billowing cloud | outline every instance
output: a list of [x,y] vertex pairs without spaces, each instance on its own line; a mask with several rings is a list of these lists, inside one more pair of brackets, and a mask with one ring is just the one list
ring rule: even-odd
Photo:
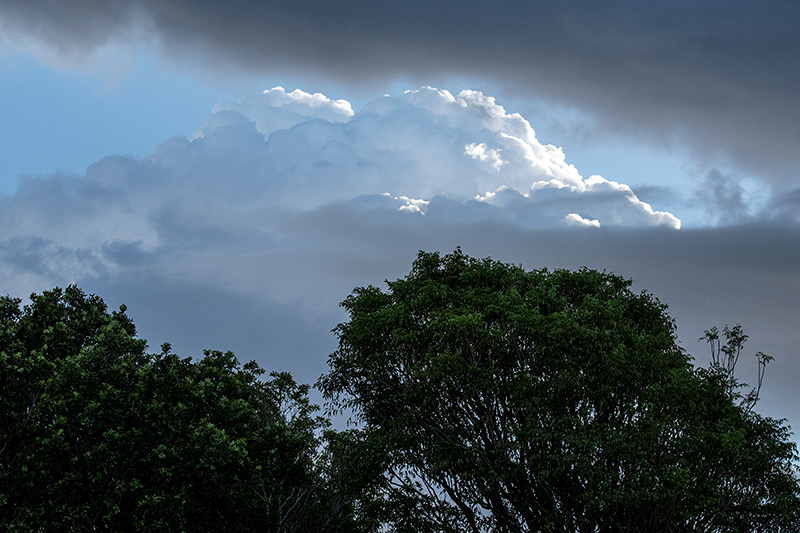
[[[241,103],[221,103],[192,138],[174,137],[143,158],[106,157],[89,168],[84,176],[56,175],[23,179],[17,193],[0,199],[0,264],[9,286],[22,293],[54,283],[155,269],[165,278],[200,284],[209,279],[237,294],[255,294],[274,302],[315,308],[315,286],[293,282],[301,269],[286,254],[309,246],[309,259],[320,244],[338,242],[332,234],[319,237],[310,220],[335,228],[346,221],[374,219],[369,225],[432,234],[454,225],[497,224],[532,232],[546,229],[681,228],[680,219],[639,199],[630,186],[595,175],[583,177],[560,148],[539,141],[531,124],[518,113],[509,113],[491,97],[477,91],[450,92],[429,87],[372,100],[355,113],[347,101],[276,87]],[[730,204],[737,198],[719,191],[727,182],[714,178],[706,188]],[[771,210],[785,219],[792,209],[786,201]],[[263,264],[280,271],[264,280],[260,274]],[[360,242],[344,239],[341,251]],[[769,220],[755,215],[746,220]],[[354,284],[359,280],[341,276]]]
[[451,0],[405,3],[350,0],[334,3],[302,1],[280,3],[246,0],[230,3],[177,0],[110,2],[95,0],[72,0],[47,5],[21,0],[7,0],[0,4],[0,34],[5,40],[51,56],[51,62],[83,62],[105,50],[150,45],[182,65],[193,64],[218,76],[293,71],[340,81],[355,88],[368,84],[384,86],[398,75],[424,83],[442,83],[455,77],[494,81],[511,94],[540,97],[593,114],[605,135],[615,131],[666,144],[676,144],[712,160],[719,154],[737,166],[777,184],[796,183],[800,155],[796,147],[800,114],[798,58],[800,54],[800,7],[796,2],[746,3],[733,8],[720,2],[682,0],[665,4],[629,1],[609,5],[583,0],[575,2],[513,1],[464,3]]
[[[144,261],[164,261],[156,267],[165,275],[198,281],[211,274],[241,293],[252,292],[251,263],[295,243],[290,228],[303,213],[338,206],[343,212],[367,212],[402,225],[425,224],[408,218],[429,216],[429,224],[478,219],[535,228],[581,225],[680,228],[680,220],[639,200],[629,187],[597,176],[583,178],[575,167],[567,163],[562,149],[539,142],[530,123],[518,114],[509,113],[492,98],[476,91],[449,92],[427,87],[395,97],[385,96],[368,103],[356,114],[346,101],[277,87],[239,104],[220,104],[192,138],[170,138],[146,158],[108,157],[91,166],[83,177],[60,175],[23,179],[17,194],[0,199],[3,255],[9,280],[16,278],[21,287],[41,285],[45,279],[66,280],[116,273]],[[284,301],[280,282],[264,289],[264,295]],[[220,248],[230,249],[232,257],[243,254],[232,269]]]
[[[358,196],[388,193],[406,202],[397,208],[420,213],[438,196],[468,204],[470,200],[485,202],[500,209],[486,211],[502,218],[508,206],[540,225],[557,224],[567,213],[559,212],[572,202],[579,202],[586,211],[608,224],[664,224],[678,228],[681,222],[669,213],[657,212],[639,199],[629,187],[594,175],[585,180],[574,166],[567,164],[562,149],[539,142],[530,123],[517,113],[508,113],[491,98],[477,91],[463,91],[455,95],[443,90],[427,87],[395,97],[386,96],[370,102],[356,115],[345,101],[332,102],[321,95],[309,95],[298,90],[288,94],[279,87],[266,92],[264,96],[280,95],[278,102],[271,98],[250,99],[242,105],[220,104],[192,141],[202,153],[215,150],[218,142],[224,142],[223,146],[250,143],[231,137],[237,135],[252,137],[251,120],[266,141],[248,153],[260,187],[265,190],[259,202],[278,202],[281,206],[307,209],[334,201],[348,201]],[[287,113],[285,101],[290,94],[292,110]],[[195,166],[184,160],[182,168]],[[217,130],[216,138],[206,137]],[[209,147],[199,148],[205,140]]]

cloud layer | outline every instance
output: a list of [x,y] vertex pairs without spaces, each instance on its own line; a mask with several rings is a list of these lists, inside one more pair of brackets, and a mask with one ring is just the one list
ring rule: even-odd
[[781,186],[796,183],[800,152],[796,150],[800,112],[798,59],[800,55],[800,8],[796,2],[741,3],[733,7],[724,2],[683,0],[662,5],[630,1],[607,5],[585,0],[566,3],[509,0],[491,3],[444,0],[399,3],[356,0],[328,3],[305,1],[281,3],[246,0],[227,2],[172,0],[121,2],[74,0],[43,6],[21,0],[7,0],[0,5],[0,26],[6,39],[39,51],[57,62],[83,62],[105,50],[150,43],[182,65],[195,61],[217,73],[261,74],[275,70],[314,73],[358,87],[371,83],[381,85],[399,75],[424,83],[443,82],[453,76],[495,81],[515,95],[536,95],[596,114],[605,131],[618,131],[691,148],[697,155],[712,159],[721,156],[743,169]]

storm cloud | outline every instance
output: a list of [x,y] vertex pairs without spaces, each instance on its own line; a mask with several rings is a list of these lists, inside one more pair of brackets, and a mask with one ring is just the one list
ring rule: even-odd
[[445,0],[418,2],[379,2],[359,0],[274,2],[244,1],[221,2],[174,0],[105,1],[89,0],[42,3],[8,0],[0,4],[0,22],[5,40],[30,47],[61,62],[83,62],[103,49],[147,44],[157,47],[167,60],[242,76],[259,75],[269,71],[296,72],[337,80],[355,90],[369,91],[399,76],[421,84],[445,83],[451,79],[491,80],[510,95],[539,98],[579,109],[595,118],[601,131],[638,136],[657,144],[688,149],[699,159],[722,160],[783,190],[797,182],[800,159],[800,71],[797,67],[800,54],[800,6],[793,1],[755,2],[682,1],[659,4],[628,1],[609,4],[585,1],[563,3],[538,1],[460,2]]

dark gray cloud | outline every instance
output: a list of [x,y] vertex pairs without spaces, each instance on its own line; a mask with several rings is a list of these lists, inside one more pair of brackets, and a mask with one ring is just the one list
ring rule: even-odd
[[697,187],[697,193],[701,200],[705,203],[709,218],[718,223],[729,224],[739,222],[749,217],[748,207],[744,198],[745,194],[741,185],[730,176],[722,173],[714,168]]
[[780,184],[796,183],[800,166],[800,32],[800,5],[791,1],[746,2],[688,1],[661,3],[625,1],[612,3],[528,1],[468,2],[448,0],[397,2],[377,2],[366,0],[272,2],[239,0],[228,2],[175,0],[30,2],[9,0],[0,4],[0,19],[7,35],[20,34],[48,44],[65,57],[79,58],[101,45],[135,39],[156,42],[165,55],[184,65],[195,61],[218,72],[261,74],[274,70],[303,72],[337,79],[354,87],[381,86],[399,74],[420,83],[444,83],[453,76],[494,81],[511,94],[542,97],[595,114],[602,130],[638,135],[656,142],[689,146],[698,156],[713,159],[721,155],[741,169]]
[[774,196],[766,210],[777,220],[798,220],[800,217],[800,187],[796,187],[778,195]]
[[[646,289],[667,304],[677,321],[680,342],[701,366],[708,364],[708,349],[696,340],[711,326],[740,323],[751,337],[739,367],[738,377],[752,384],[755,380],[755,350],[760,350],[777,358],[769,367],[760,412],[800,424],[800,410],[796,401],[796,377],[800,372],[800,359],[796,339],[800,306],[800,229],[754,224],[711,229],[673,231],[663,228],[562,228],[534,229],[499,220],[456,221],[413,215],[341,202],[291,216],[281,236],[282,245],[261,242],[252,229],[243,229],[237,239],[242,244],[224,248],[213,239],[181,246],[179,241],[147,252],[137,247],[101,251],[105,270],[78,270],[39,279],[36,291],[72,281],[105,297],[112,307],[125,302],[141,333],[155,351],[161,342],[171,342],[179,354],[198,357],[203,349],[233,350],[243,360],[255,359],[268,370],[288,370],[307,383],[326,371],[325,363],[336,343],[330,328],[346,318],[337,304],[356,287],[405,276],[418,250],[450,252],[458,245],[475,257],[488,256],[529,268],[579,268],[583,266],[608,270],[633,279],[635,291]],[[3,278],[16,281],[30,272],[31,263],[14,261],[18,254],[30,258],[30,247],[2,250]],[[2,291],[15,293],[19,285],[3,283]],[[237,285],[225,271],[242,278]]]

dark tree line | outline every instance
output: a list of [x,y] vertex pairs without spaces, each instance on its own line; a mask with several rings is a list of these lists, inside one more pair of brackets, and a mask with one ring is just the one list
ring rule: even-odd
[[0,301],[0,524],[7,531],[325,531],[361,529],[354,502],[359,493],[338,488],[350,482],[339,479],[335,465],[338,439],[326,436],[327,420],[316,416],[307,396],[308,385],[297,385],[288,373],[274,373],[265,381],[256,363],[240,365],[232,353],[208,352],[198,362],[177,357],[166,344],[158,354],[148,354],[124,308],[110,313],[101,299],[71,287],[32,296],[30,305],[20,308],[20,300],[6,297]]
[[166,344],[159,353],[150,353],[124,309],[109,312],[103,301],[72,286],[32,296],[28,306],[11,297],[0,298],[0,528],[9,531],[382,531],[411,532],[800,531],[800,486],[796,472],[797,452],[784,421],[761,417],[754,410],[768,357],[758,352],[759,378],[756,388],[745,394],[733,371],[747,337],[739,326],[705,332],[713,353],[711,368],[695,368],[676,340],[674,321],[653,295],[632,293],[629,280],[595,270],[528,270],[487,259],[475,260],[458,251],[448,255],[420,253],[408,277],[388,283],[388,289],[359,287],[343,303],[351,318],[335,329],[340,348],[329,357],[330,370],[317,384],[327,400],[327,413],[348,412],[358,423],[355,428],[336,432],[308,399],[309,386],[297,384],[288,373],[266,373],[253,362],[241,365],[231,353],[208,352],[199,360],[177,357]]

